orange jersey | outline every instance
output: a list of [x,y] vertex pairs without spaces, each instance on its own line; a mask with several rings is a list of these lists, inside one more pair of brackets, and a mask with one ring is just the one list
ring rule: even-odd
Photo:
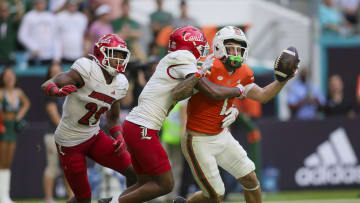
[[[222,100],[222,101],[212,99],[206,96],[200,92],[198,92],[192,96],[188,103],[187,111],[188,115],[187,125],[187,129],[194,131],[210,134],[216,134],[220,133],[223,129],[221,127],[222,121],[225,117],[225,112],[228,108],[232,106],[234,98]],[[253,72],[248,65],[244,64],[239,68],[232,74],[230,75],[227,71],[224,64],[219,60],[215,59],[213,66],[210,73],[205,76],[212,82],[212,83],[228,87],[236,87],[239,83],[244,86],[248,85],[254,82]]]

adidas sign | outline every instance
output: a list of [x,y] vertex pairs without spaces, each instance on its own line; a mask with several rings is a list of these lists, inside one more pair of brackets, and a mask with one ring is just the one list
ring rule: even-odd
[[308,156],[304,161],[304,166],[298,169],[295,174],[295,183],[301,187],[311,186],[340,185],[360,184],[360,165],[358,165],[358,160],[351,144],[345,132],[344,128],[340,127],[331,133],[328,140],[320,144],[317,148],[316,152]]

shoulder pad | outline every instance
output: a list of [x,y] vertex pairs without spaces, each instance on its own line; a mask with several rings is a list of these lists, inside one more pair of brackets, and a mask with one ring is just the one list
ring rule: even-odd
[[118,74],[116,77],[116,89],[122,89],[120,90],[126,89],[126,91],[127,91],[129,87],[129,83],[127,79],[124,74]]
[[77,59],[71,67],[73,69],[77,71],[84,79],[88,79],[90,76],[91,69],[92,65],[92,61],[91,60],[84,57]]
[[166,57],[167,57],[168,61],[171,65],[180,64],[196,64],[197,61],[194,55],[190,52],[186,50],[180,50],[173,52],[169,53]]

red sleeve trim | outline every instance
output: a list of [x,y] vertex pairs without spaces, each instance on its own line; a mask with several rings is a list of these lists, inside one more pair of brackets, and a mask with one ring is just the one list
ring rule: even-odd
[[180,65],[187,65],[185,64],[175,64],[177,65],[172,65],[167,68],[167,73],[169,77],[175,80],[178,80],[182,78],[177,78],[173,77],[170,73],[170,69]]

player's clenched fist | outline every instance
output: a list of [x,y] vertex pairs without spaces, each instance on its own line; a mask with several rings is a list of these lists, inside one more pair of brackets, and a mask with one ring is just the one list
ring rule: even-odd
[[57,84],[51,83],[46,87],[45,91],[48,96],[54,96],[61,97],[66,96],[72,93],[77,91],[77,88],[73,85],[67,85],[63,86],[65,87],[59,88],[55,85]]
[[110,134],[115,140],[113,144],[114,146],[114,152],[120,155],[125,151],[126,151],[126,144],[122,134],[122,130],[123,131],[121,126],[114,126],[109,130],[110,132]]

